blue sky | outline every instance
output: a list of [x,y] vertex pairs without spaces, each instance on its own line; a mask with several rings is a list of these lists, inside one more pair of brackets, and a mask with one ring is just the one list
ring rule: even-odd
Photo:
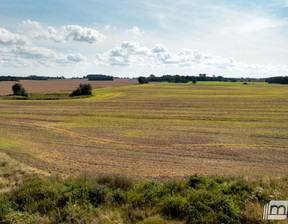
[[168,74],[197,75],[201,73],[231,77],[265,77],[277,75],[288,75],[288,0],[257,0],[253,1],[243,0],[213,0],[180,0],[176,1],[168,0],[128,0],[116,1],[108,0],[104,1],[94,0],[52,0],[48,1],[28,0],[0,0],[0,63],[1,75],[49,75],[53,76],[62,75],[69,77],[85,75],[89,73],[100,73],[126,77],[147,76],[151,74],[159,75]]

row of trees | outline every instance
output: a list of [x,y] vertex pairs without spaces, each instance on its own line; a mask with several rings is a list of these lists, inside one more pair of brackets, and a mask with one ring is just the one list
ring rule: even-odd
[[31,76],[24,77],[8,76],[0,76],[0,81],[12,81],[29,80],[41,80],[58,79],[65,79],[65,77],[63,76],[59,77],[55,77],[43,76],[29,75]]
[[181,82],[183,83],[195,80],[196,78],[196,82],[199,81],[226,81],[235,82],[238,80],[235,78],[225,78],[221,76],[215,76],[209,77],[205,74],[199,74],[199,76],[191,76],[169,75],[165,75],[157,77],[155,75],[151,74],[147,79],[151,82]]
[[266,81],[266,82],[271,83],[277,83],[284,84],[288,84],[288,76],[278,76],[276,77],[267,78]]
[[114,79],[114,77],[112,76],[103,75],[99,74],[89,74],[89,75],[82,77],[85,78],[86,78],[90,81],[113,81]]
[[170,83],[187,83],[191,81],[192,81],[193,84],[196,84],[197,80],[197,79],[194,75],[193,77],[185,76],[176,75],[174,76],[168,75],[160,77],[155,77],[154,75],[150,75],[148,78],[141,76],[138,79],[139,84],[142,84],[149,83],[149,81],[159,82],[166,81]]

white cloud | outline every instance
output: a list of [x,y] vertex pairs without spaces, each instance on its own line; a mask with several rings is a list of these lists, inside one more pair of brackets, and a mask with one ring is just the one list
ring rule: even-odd
[[81,42],[85,42],[90,44],[94,44],[101,41],[105,39],[105,36],[98,31],[94,29],[85,27],[82,27],[78,25],[72,25],[62,26],[58,29],[55,28],[51,26],[46,27],[48,28],[43,28],[39,22],[35,21],[25,20],[27,21],[22,21],[20,25],[24,30],[25,33],[33,31],[32,32],[32,37],[38,39],[51,40],[58,43],[64,42],[68,40],[71,40]]
[[14,34],[5,29],[0,27],[0,45],[25,45],[30,42],[29,41],[26,37],[22,35]]
[[132,29],[128,30],[128,32],[132,34],[134,38],[135,38],[142,35],[143,33],[144,35],[144,32],[140,30],[137,26],[133,26]]
[[42,30],[42,31],[37,33],[35,36],[36,40],[37,39],[51,40],[58,43],[66,41],[65,40],[65,39],[64,35],[53,27],[50,26],[46,29],[48,30]]
[[67,26],[62,26],[61,29],[62,30],[64,31],[66,38],[67,39],[71,38],[75,41],[87,42],[88,43],[93,44],[97,42],[101,41],[106,37],[98,31],[97,30],[85,27],[83,27],[76,25],[69,25]]
[[20,26],[21,27],[30,30],[28,31],[35,30],[41,30],[43,29],[40,23],[36,21],[32,21],[28,19],[28,20],[23,21],[19,24]]
[[160,67],[175,66],[179,68],[182,67],[188,67],[194,69],[203,69],[230,70],[234,70],[246,72],[253,71],[279,72],[283,73],[288,71],[287,65],[264,65],[250,64],[236,61],[232,58],[225,58],[201,52],[202,51],[187,49],[183,49],[177,52],[172,52],[160,43],[151,49],[141,46],[138,42],[128,41],[129,42],[124,42],[103,54],[97,56],[100,63],[109,66],[126,66],[133,67],[137,66],[156,67]]
[[2,48],[0,52],[1,53],[0,58],[0,64],[11,66],[26,66],[45,65],[49,66],[71,64],[85,61],[87,59],[83,55],[79,53],[75,54],[67,54],[67,55],[59,53],[47,48],[30,46],[16,46],[18,47],[6,48]]
[[130,65],[131,63],[140,65],[141,64],[143,60],[140,55],[144,56],[148,55],[150,51],[148,48],[139,46],[139,43],[130,41],[126,41],[107,52],[102,55],[98,55],[99,59],[103,61],[105,64],[105,60],[108,64],[113,65],[117,65],[121,66]]

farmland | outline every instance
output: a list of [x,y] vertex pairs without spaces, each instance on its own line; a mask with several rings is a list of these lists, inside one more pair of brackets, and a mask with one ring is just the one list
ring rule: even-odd
[[86,173],[93,175],[103,174],[117,174],[140,178],[168,179],[178,177],[187,177],[195,173],[203,175],[243,175],[251,178],[266,177],[282,177],[286,175],[288,170],[288,86],[275,84],[271,85],[264,83],[250,83],[246,86],[241,83],[200,82],[195,85],[191,84],[173,84],[165,83],[99,88],[93,90],[94,97],[84,99],[54,100],[0,100],[0,151],[15,160],[28,165],[34,169],[44,170],[53,173],[77,174]]
[[[22,80],[18,83],[20,83],[31,93],[38,93],[55,92],[76,89],[80,83],[84,84],[89,83],[93,88],[106,87],[117,86],[121,86],[132,85],[137,83],[137,80],[133,79],[116,79],[113,81],[88,81],[88,79],[65,79],[63,80]],[[11,88],[13,84],[17,83],[13,81],[7,81],[5,82],[0,82],[0,95],[6,95],[11,94],[13,93]]]

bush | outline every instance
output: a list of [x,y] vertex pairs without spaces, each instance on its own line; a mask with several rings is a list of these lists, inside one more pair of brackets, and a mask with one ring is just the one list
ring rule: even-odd
[[190,176],[189,180],[188,181],[188,186],[192,187],[193,188],[198,187],[196,186],[205,182],[205,178],[197,175],[197,174]]
[[197,78],[194,76],[193,75],[192,82],[194,84],[198,83],[197,82]]
[[144,84],[149,83],[148,79],[144,77],[140,76],[138,79],[139,84]]
[[163,215],[173,219],[178,219],[183,220],[186,215],[186,200],[180,196],[172,196],[174,197],[169,197],[163,200],[162,205],[162,210],[161,208]]
[[109,186],[109,187],[114,189],[119,188],[124,190],[128,190],[128,189],[133,187],[133,183],[132,179],[122,176],[102,176],[97,179],[97,183]]
[[20,83],[15,83],[12,87],[13,94],[19,96],[23,96],[28,97],[30,96],[29,92],[25,89],[23,87]]
[[162,188],[159,184],[154,181],[149,181],[147,182],[139,185],[129,191],[128,192],[128,202],[129,202],[135,207],[141,207],[139,208],[155,206],[154,205],[160,200],[160,198],[163,194]]
[[14,190],[12,198],[11,198],[14,203],[14,208],[23,212],[29,212],[33,213],[40,212],[41,214],[45,214],[54,208],[56,204],[59,188],[60,189],[59,185],[57,184],[52,180],[46,180],[38,178],[37,179],[29,180],[25,182],[21,187]]
[[89,201],[93,206],[97,207],[99,205],[104,203],[106,198],[107,194],[108,191],[106,187],[102,185],[94,185],[88,188],[88,193]]
[[92,95],[92,86],[89,84],[80,84],[78,88],[71,93],[70,96],[75,96],[88,95]]

